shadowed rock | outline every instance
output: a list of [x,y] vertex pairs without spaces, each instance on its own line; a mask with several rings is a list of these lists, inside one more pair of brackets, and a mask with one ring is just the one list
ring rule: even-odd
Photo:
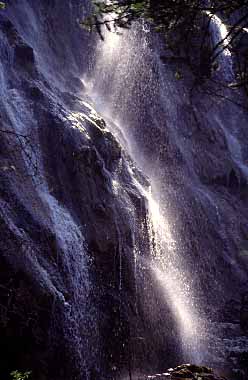
[[184,364],[172,369],[173,368],[168,369],[166,373],[158,374],[153,376],[149,376],[145,379],[147,380],[227,380],[223,377],[219,376],[210,368],[204,366],[200,366],[189,364]]

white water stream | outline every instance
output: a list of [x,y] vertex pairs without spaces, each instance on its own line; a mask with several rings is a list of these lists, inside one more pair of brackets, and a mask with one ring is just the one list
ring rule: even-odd
[[[150,248],[150,260],[148,264],[156,282],[164,294],[164,298],[172,313],[181,339],[181,345],[180,349],[184,355],[182,359],[198,363],[203,362],[205,349],[204,344],[205,327],[203,319],[199,318],[197,298],[194,292],[191,274],[184,270],[185,266],[183,255],[178,246],[170,227],[173,223],[173,217],[161,212],[159,203],[154,199],[152,192],[143,187],[132,175],[135,186],[139,189],[141,194],[146,198],[149,210]],[[148,57],[146,35],[142,40],[137,30],[126,36],[110,33],[106,33],[104,42],[99,41],[96,57],[96,64],[95,69],[90,78],[84,78],[84,82],[98,112],[107,120],[111,122],[112,132],[118,137],[120,129],[125,138],[121,142],[123,147],[131,156],[135,157],[137,164],[145,170],[142,160],[138,161],[139,153],[134,151],[136,145],[131,141],[128,131],[128,115],[121,111],[129,86],[131,92],[135,77],[144,77],[144,71],[153,70],[146,61]],[[120,95],[125,92],[125,97]],[[153,182],[150,187],[154,188]]]
[[212,15],[210,12],[206,12],[211,19],[210,25],[213,38],[214,45],[220,45],[214,54],[218,55],[218,60],[221,66],[221,71],[224,78],[227,82],[231,82],[234,78],[233,65],[233,61],[231,53],[229,48],[228,48],[231,38],[228,34],[228,30],[226,25],[222,22],[221,18],[216,15]]

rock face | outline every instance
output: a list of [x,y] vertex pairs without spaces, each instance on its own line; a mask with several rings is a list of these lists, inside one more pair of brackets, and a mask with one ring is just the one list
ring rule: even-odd
[[[164,324],[164,334],[158,327],[163,319],[170,319],[167,307],[155,293],[150,274],[136,264],[136,255],[142,255],[144,262],[149,253],[149,241],[147,229],[147,202],[139,189],[148,189],[149,183],[117,141],[102,118],[93,110],[80,77],[90,62],[89,40],[77,25],[76,20],[84,15],[80,1],[24,1],[8,2],[7,9],[0,14],[1,53],[0,72],[1,90],[0,109],[1,114],[0,177],[0,264],[0,373],[6,379],[12,370],[31,370],[35,379],[103,379],[106,375],[120,376],[128,371],[134,363],[133,354],[135,350],[135,365],[149,369],[152,362],[157,366],[169,350],[171,364],[175,356],[175,337],[170,337],[168,325]],[[151,299],[148,306],[151,310],[160,305],[158,315],[151,317],[141,299],[144,294]],[[153,350],[155,343],[161,355]]]
[[148,375],[147,380],[158,380],[156,379],[165,380],[226,380],[226,378],[216,375],[213,370],[207,367],[194,365],[190,364],[185,364],[177,367],[173,369],[171,367],[166,373],[158,374],[153,376],[149,376]]
[[[204,322],[210,320],[212,329],[204,339],[206,365],[214,363],[216,368],[235,371],[230,378],[247,379],[247,298],[245,294],[247,279],[247,266],[245,242],[247,238],[247,149],[243,142],[247,139],[246,114],[229,108],[226,103],[215,103],[206,95],[194,97],[194,105],[189,96],[192,80],[186,68],[180,68],[184,77],[175,83],[175,62],[170,62],[162,68],[151,58],[150,41],[135,44],[147,50],[145,55],[134,49],[122,68],[122,76],[118,76],[118,55],[111,54],[113,46],[120,46],[112,41],[105,65],[97,68],[96,38],[85,33],[77,26],[77,19],[83,17],[89,8],[88,1],[66,0],[8,0],[6,10],[0,12],[0,210],[0,375],[6,379],[12,370],[31,370],[36,380],[91,380],[132,377],[135,372],[150,373],[163,371],[165,359],[167,367],[182,362],[183,353],[177,318],[151,270],[150,257],[156,244],[148,207],[150,183],[145,174],[156,184],[164,212],[172,217],[169,221],[183,264],[188,267],[201,307],[199,313]],[[112,132],[117,119],[123,124],[117,139]],[[192,368],[180,367],[172,375],[193,373]],[[178,295],[174,293],[177,314],[181,310]],[[93,74],[96,80],[90,92],[88,85]],[[105,111],[106,121],[96,112],[94,108]],[[144,42],[140,32],[134,36]],[[138,165],[130,158],[131,151]],[[93,100],[93,89],[98,93]],[[143,175],[137,167],[143,168]]]
[[[107,129],[105,123],[77,95],[82,89],[80,80],[74,81],[70,71],[79,76],[80,69],[72,57],[74,35],[80,36],[80,29],[70,30],[70,26],[74,24],[80,6],[75,3],[70,9],[68,4],[24,1],[8,5],[8,9],[0,15],[1,41],[1,179],[0,184],[1,202],[0,206],[1,256],[0,294],[1,376],[7,376],[13,369],[32,370],[35,378],[81,378],[105,369],[108,365],[109,356],[108,339],[113,343],[128,336],[127,327],[127,318],[123,317],[122,288],[131,295],[134,291],[133,252],[139,233],[134,234],[132,226],[138,226],[139,218],[145,218],[145,203],[133,182],[132,173],[133,164]],[[64,39],[52,41],[49,29],[59,36],[61,27],[46,18],[47,12],[52,12],[52,18],[69,26],[63,33],[71,41],[70,48],[63,56],[56,57],[59,51],[62,55]],[[116,342],[116,356],[112,360],[118,362],[121,348]],[[104,354],[101,359],[99,351],[101,346]],[[64,73],[57,67],[63,64]],[[126,296],[124,307],[129,302]],[[143,178],[135,179],[146,182]]]

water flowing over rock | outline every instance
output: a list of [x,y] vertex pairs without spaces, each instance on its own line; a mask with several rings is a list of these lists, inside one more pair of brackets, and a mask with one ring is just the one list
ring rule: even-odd
[[[148,33],[147,25],[139,24],[123,35],[107,34],[104,43],[80,28],[78,22],[90,9],[90,2],[75,0],[9,0],[5,10],[0,11],[0,138],[0,264],[0,375],[6,378],[12,370],[31,370],[36,380],[92,380],[136,378],[152,373],[162,373],[169,367],[187,360],[213,367],[231,379],[246,380],[248,351],[247,320],[248,307],[247,294],[247,218],[247,113],[240,107],[245,101],[243,95],[225,88],[218,99],[210,94],[220,91],[213,82],[201,84],[192,90],[193,78],[184,62],[161,61],[161,44],[158,38]],[[229,80],[233,69],[231,57],[227,55],[220,58],[220,68],[215,75]],[[218,18],[212,26],[213,40],[220,38],[223,26]]]

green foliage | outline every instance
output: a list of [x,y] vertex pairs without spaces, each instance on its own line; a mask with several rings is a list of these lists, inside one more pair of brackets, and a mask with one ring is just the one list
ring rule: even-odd
[[107,2],[97,0],[93,0],[94,12],[85,20],[82,23],[97,29],[99,31],[104,24],[108,29],[111,27],[130,27],[132,22],[140,18],[144,18],[155,25],[157,31],[162,31],[166,32],[179,26],[184,26],[183,32],[187,35],[188,31],[193,29],[197,23],[198,17],[203,15],[206,11],[212,14],[221,13],[227,17],[229,17],[238,10],[243,9],[248,5],[248,0],[210,0],[207,2],[202,2],[198,0],[142,0],[110,0]]
[[13,380],[26,380],[30,379],[31,373],[31,371],[21,372],[17,370],[13,371],[12,370],[11,374],[10,374]]
[[140,2],[132,4],[131,5],[131,10],[132,10],[136,12],[143,12],[143,10],[144,10],[146,6],[146,2],[144,1]]
[[0,10],[4,10],[6,8],[6,4],[4,2],[0,2]]
[[141,17],[145,17],[145,13],[147,8],[148,1],[132,0],[133,1],[126,0],[121,2],[114,0],[112,0],[106,3],[102,1],[96,0],[93,3],[94,10],[90,16],[81,22],[81,25],[88,30],[92,31],[92,30],[96,29],[102,39],[103,38],[102,31],[102,27],[103,25],[109,30],[120,28],[129,28],[134,21]]
[[176,79],[178,80],[182,79],[182,73],[180,71],[176,71],[175,76]]
[[[247,25],[248,21],[248,0],[208,0],[207,2],[198,0],[111,0],[106,1],[93,0],[93,4],[94,10],[90,16],[82,21],[81,25],[91,31],[95,29],[103,40],[104,38],[103,28],[105,28],[109,31],[118,31],[119,28],[130,28],[135,21],[142,19],[149,23],[150,27],[161,35],[164,39],[164,47],[172,56],[180,59],[187,63],[195,76],[201,80],[210,77],[218,68],[218,57],[224,50],[229,49],[236,55],[240,68],[238,69],[242,76],[242,80],[238,80],[238,84],[244,86],[248,95],[248,49],[244,53],[244,48],[240,49],[239,45],[242,40],[244,31],[243,26]],[[227,35],[214,46],[210,40],[210,25],[214,15],[222,19],[226,25],[230,24]],[[175,79],[181,79],[181,75],[176,72]]]

